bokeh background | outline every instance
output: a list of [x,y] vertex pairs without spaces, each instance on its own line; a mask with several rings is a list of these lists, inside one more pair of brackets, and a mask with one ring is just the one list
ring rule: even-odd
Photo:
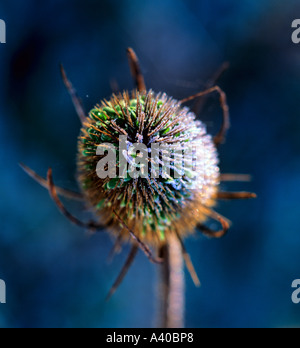
[[[228,190],[248,190],[258,193],[258,200],[221,203],[217,209],[234,223],[227,237],[221,240],[208,240],[199,233],[186,242],[203,285],[197,290],[187,274],[186,281],[186,327],[292,327],[300,325],[300,307],[291,302],[291,282],[300,276],[300,231],[299,227],[300,195],[300,45],[291,43],[292,20],[300,17],[300,1],[252,0],[239,1],[229,0],[84,0],[12,1],[0,2],[0,18],[7,22],[7,44],[0,44],[0,178],[0,278],[7,282],[7,305],[0,305],[0,327],[155,327],[156,268],[141,253],[121,287],[109,303],[104,302],[105,296],[125,259],[128,246],[108,265],[107,258],[112,245],[112,239],[104,232],[90,237],[83,231],[71,225],[57,210],[46,191],[26,176],[17,163],[23,161],[44,176],[49,166],[53,167],[56,183],[75,190],[76,146],[80,125],[69,97],[60,78],[58,66],[62,61],[87,109],[111,94],[111,85],[117,81],[120,89],[133,88],[125,52],[126,47],[132,46],[139,55],[148,86],[157,91],[164,91],[177,98],[183,98],[201,90],[224,61],[230,62],[230,68],[218,82],[228,95],[232,124],[227,143],[220,149],[221,169],[224,173],[249,173],[254,177],[251,183],[228,183],[221,188]],[[199,117],[208,125],[208,131],[214,134],[220,125],[221,116],[217,96],[211,96]],[[89,217],[78,203],[66,202],[70,209],[84,218]]]

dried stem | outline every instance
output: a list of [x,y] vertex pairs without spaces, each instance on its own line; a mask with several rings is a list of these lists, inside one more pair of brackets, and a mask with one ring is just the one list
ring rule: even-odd
[[183,267],[184,263],[182,253],[182,247],[180,241],[175,234],[168,239],[168,243],[161,248],[160,255],[164,260],[164,262],[160,270],[159,294],[160,306],[159,319],[160,327],[165,328],[183,328],[184,326],[185,290],[185,284]]

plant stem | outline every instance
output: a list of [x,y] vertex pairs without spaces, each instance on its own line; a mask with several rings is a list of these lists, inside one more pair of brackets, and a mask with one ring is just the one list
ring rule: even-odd
[[161,266],[160,273],[159,292],[160,308],[159,317],[160,327],[165,328],[183,328],[184,326],[185,289],[184,274],[183,268],[184,264],[182,254],[182,248],[180,242],[176,236],[176,235],[169,237],[167,244],[162,247],[160,251],[160,256],[164,259],[164,263]]

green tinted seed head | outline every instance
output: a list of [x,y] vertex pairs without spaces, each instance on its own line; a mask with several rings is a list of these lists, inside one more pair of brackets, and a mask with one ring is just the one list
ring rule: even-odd
[[[215,147],[203,124],[195,120],[195,116],[188,108],[182,107],[180,103],[164,94],[156,94],[152,91],[141,93],[135,91],[130,95],[126,92],[112,98],[91,110],[83,128],[79,140],[78,168],[80,185],[87,200],[91,206],[111,230],[120,233],[120,220],[115,216],[114,211],[140,239],[152,245],[165,244],[168,234],[176,232],[181,236],[193,231],[198,223],[204,220],[203,206],[210,207],[214,205],[219,179],[218,159]],[[97,172],[97,165],[101,159],[105,159],[105,155],[97,156],[97,147],[107,143],[115,150],[116,160],[113,170],[117,177],[100,178]],[[176,158],[178,149],[184,155],[184,173],[180,176],[175,174],[179,171],[176,166],[181,160]],[[129,146],[136,143],[143,144],[145,150],[130,153]],[[120,138],[126,136],[125,151],[120,150]],[[124,239],[129,239],[128,229],[123,227],[121,234]],[[140,157],[147,157],[147,165],[139,163],[135,164]],[[132,169],[138,170],[144,176],[132,177]],[[121,170],[121,161],[126,159],[126,169]],[[160,146],[161,152],[155,152],[153,146]],[[167,163],[167,174],[160,168]],[[194,152],[187,153],[187,144]],[[196,170],[192,168],[196,162]],[[107,174],[109,169],[107,164]]]

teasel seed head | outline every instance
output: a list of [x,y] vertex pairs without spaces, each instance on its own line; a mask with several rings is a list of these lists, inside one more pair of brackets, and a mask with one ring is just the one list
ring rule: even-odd
[[[142,241],[153,246],[160,246],[167,242],[169,235],[175,233],[181,237],[194,232],[196,225],[206,220],[206,212],[208,208],[214,206],[219,183],[218,155],[212,137],[206,133],[206,128],[187,107],[183,107],[181,103],[161,93],[157,94],[150,90],[143,92],[134,91],[112,96],[109,101],[104,101],[91,110],[81,131],[78,146],[78,176],[80,185],[86,200],[99,217],[100,221],[111,231],[121,236],[124,241],[130,240],[128,228]],[[126,150],[131,144],[140,143],[146,146],[149,157],[148,169],[142,177],[132,178],[129,170],[121,177],[120,158],[125,157],[128,163],[136,157],[127,152],[119,150],[120,136],[127,137]],[[110,144],[116,149],[115,178],[100,178],[97,173],[97,163],[106,156],[97,156],[97,147],[102,144]],[[183,176],[176,175],[176,154],[171,158],[173,151],[153,153],[152,144],[158,144],[165,149],[179,150],[188,148],[193,150],[184,159],[184,171]],[[162,163],[168,163],[169,172],[165,173],[157,165]],[[126,229],[120,222],[120,218],[126,223]],[[144,171],[140,164],[139,170]]]

